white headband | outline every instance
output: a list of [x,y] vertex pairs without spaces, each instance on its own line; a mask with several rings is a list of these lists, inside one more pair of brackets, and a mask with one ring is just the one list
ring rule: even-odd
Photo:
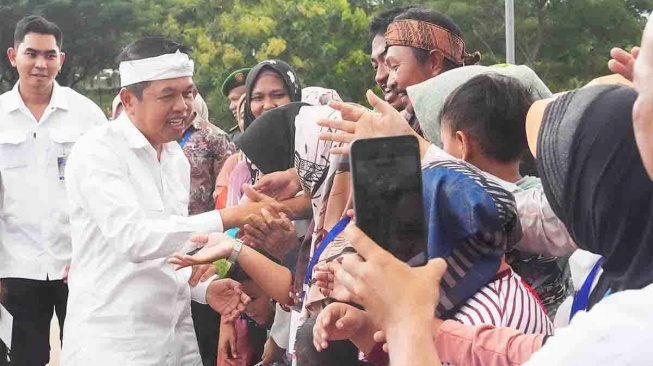
[[190,59],[188,55],[177,50],[175,54],[165,54],[160,56],[130,61],[124,61],[120,63],[119,70],[121,81],[121,87],[125,87],[131,85],[142,82],[193,76],[194,68],[194,62]]

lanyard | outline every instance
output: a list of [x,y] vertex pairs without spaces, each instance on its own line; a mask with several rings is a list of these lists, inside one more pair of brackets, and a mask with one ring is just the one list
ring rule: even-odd
[[595,264],[585,281],[578,292],[576,294],[573,299],[572,307],[569,320],[571,320],[575,316],[578,311],[586,311],[588,307],[589,299],[591,292],[592,285],[604,261],[602,256]]
[[181,140],[179,142],[180,147],[184,147],[190,137],[190,136],[192,133],[192,126],[189,126],[185,132],[184,133]]
[[305,274],[304,284],[308,284],[312,275],[313,269],[319,259],[321,255],[329,244],[345,229],[347,225],[351,220],[349,216],[344,216],[327,234],[313,254],[310,261]]

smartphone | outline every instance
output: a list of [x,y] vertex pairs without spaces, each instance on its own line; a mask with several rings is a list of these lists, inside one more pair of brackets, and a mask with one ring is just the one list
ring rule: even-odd
[[351,144],[350,161],[354,190],[354,207],[357,226],[378,244],[402,261],[406,262],[426,252],[425,222],[423,209],[421,167],[418,139],[411,135],[402,136],[356,140]]

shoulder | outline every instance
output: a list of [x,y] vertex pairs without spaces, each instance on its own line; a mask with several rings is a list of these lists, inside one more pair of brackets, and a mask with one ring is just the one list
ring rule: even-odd
[[116,151],[119,145],[120,137],[112,124],[107,124],[91,129],[80,137],[75,143],[70,154],[71,161],[80,161],[82,156],[84,161],[94,159],[110,161],[112,156],[116,156]]
[[91,122],[97,123],[106,121],[106,117],[103,111],[97,104],[87,97],[72,89],[68,87],[61,87],[62,92],[66,96],[70,109],[76,112],[88,115],[92,118]]

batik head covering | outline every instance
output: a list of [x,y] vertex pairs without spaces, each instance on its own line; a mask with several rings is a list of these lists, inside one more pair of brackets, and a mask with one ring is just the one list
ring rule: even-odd
[[[544,191],[553,211],[567,227],[570,234],[579,247],[604,257],[603,274],[590,299],[590,305],[600,301],[606,293],[645,287],[653,282],[653,185],[648,177],[636,145],[633,127],[632,110],[637,94],[632,88],[612,85],[598,85],[567,93],[550,103],[544,111],[537,141],[537,161]],[[529,112],[529,120],[535,117]]]
[[284,82],[286,89],[290,98],[291,102],[301,102],[301,85],[297,74],[291,66],[285,62],[280,60],[267,60],[261,62],[257,65],[248,73],[246,81],[246,96],[244,129],[247,129],[251,125],[255,118],[251,110],[251,95],[255,85],[262,73],[267,70],[271,70],[278,74]]
[[462,38],[452,33],[448,30],[440,26],[423,21],[404,19],[392,22],[385,34],[386,43],[388,47],[396,45],[401,46],[405,46],[430,51],[437,50],[442,53],[444,57],[454,64],[459,66],[472,65],[480,61],[481,55],[478,51],[472,54],[466,53],[465,44]]

